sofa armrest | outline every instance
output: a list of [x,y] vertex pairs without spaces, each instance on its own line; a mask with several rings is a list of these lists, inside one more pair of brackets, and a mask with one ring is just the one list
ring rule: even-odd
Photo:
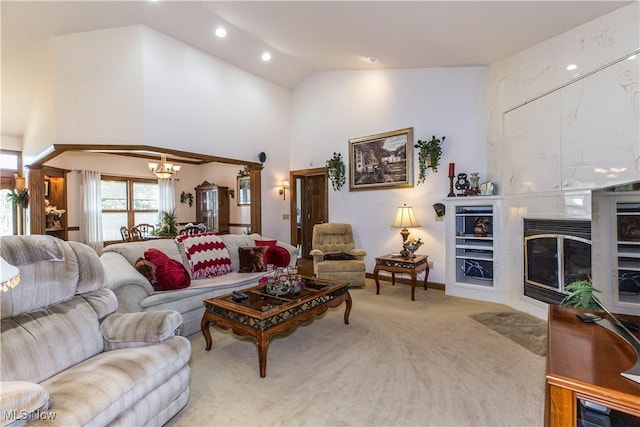
[[39,419],[39,414],[47,410],[49,405],[49,393],[40,385],[35,383],[22,381],[4,381],[0,383],[0,407],[2,411],[0,422],[0,426],[17,425],[23,424],[35,419]]
[[155,292],[150,282],[128,262],[126,258],[119,254],[114,252],[106,252],[101,255],[100,259],[106,272],[108,287],[115,293],[118,300],[118,310],[121,312],[135,312],[142,311],[140,303],[143,299]]
[[157,344],[162,342],[175,335],[179,335],[182,324],[182,317],[180,313],[174,310],[159,310],[137,313],[115,313],[109,316],[101,323],[100,328],[103,335],[105,346],[105,351],[115,350],[122,348],[138,347]]

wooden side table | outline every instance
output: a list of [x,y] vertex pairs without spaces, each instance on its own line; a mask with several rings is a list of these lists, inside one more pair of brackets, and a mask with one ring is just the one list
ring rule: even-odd
[[411,292],[411,299],[415,301],[415,291],[417,276],[420,272],[425,271],[424,282],[424,289],[427,290],[427,283],[429,272],[428,255],[416,255],[415,258],[406,258],[398,257],[389,254],[375,258],[376,262],[374,273],[376,285],[376,294],[380,294],[380,288],[378,274],[380,270],[391,272],[392,276],[392,285],[395,285],[395,273],[403,273],[408,274],[412,277]]

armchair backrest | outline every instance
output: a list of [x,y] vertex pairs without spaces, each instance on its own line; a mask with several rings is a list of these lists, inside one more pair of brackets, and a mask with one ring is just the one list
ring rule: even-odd
[[17,380],[39,382],[102,351],[105,345],[98,325],[103,318],[117,310],[117,300],[112,291],[108,289],[105,271],[95,251],[88,246],[78,242],[67,242],[48,235],[0,236],[0,255],[9,263],[19,268],[20,280],[16,287],[0,294],[2,356],[1,375],[3,381]]
[[355,246],[351,224],[343,223],[326,223],[315,225],[313,229],[312,244],[312,249],[319,249],[325,254],[330,253],[349,252],[356,247]]

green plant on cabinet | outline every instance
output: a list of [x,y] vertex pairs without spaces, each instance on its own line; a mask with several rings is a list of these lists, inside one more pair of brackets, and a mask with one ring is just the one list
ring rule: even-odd
[[570,293],[561,301],[560,305],[565,306],[590,310],[599,312],[603,312],[600,302],[594,293],[602,291],[595,288],[590,280],[579,280],[571,283],[565,286],[565,290]]
[[437,172],[442,154],[442,148],[441,146],[446,137],[436,138],[434,134],[431,140],[418,140],[418,142],[413,146],[418,149],[418,161],[419,171],[418,184],[423,183],[425,179],[428,168],[431,168],[433,172]]

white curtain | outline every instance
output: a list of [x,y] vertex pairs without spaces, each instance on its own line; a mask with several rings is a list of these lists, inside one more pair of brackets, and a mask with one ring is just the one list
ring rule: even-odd
[[101,214],[101,177],[100,172],[83,170],[80,171],[82,179],[83,221],[82,233],[84,243],[90,246],[100,255],[103,248],[102,219]]
[[173,212],[176,206],[175,203],[175,181],[172,179],[158,179],[159,195],[159,213],[161,217],[162,212]]

